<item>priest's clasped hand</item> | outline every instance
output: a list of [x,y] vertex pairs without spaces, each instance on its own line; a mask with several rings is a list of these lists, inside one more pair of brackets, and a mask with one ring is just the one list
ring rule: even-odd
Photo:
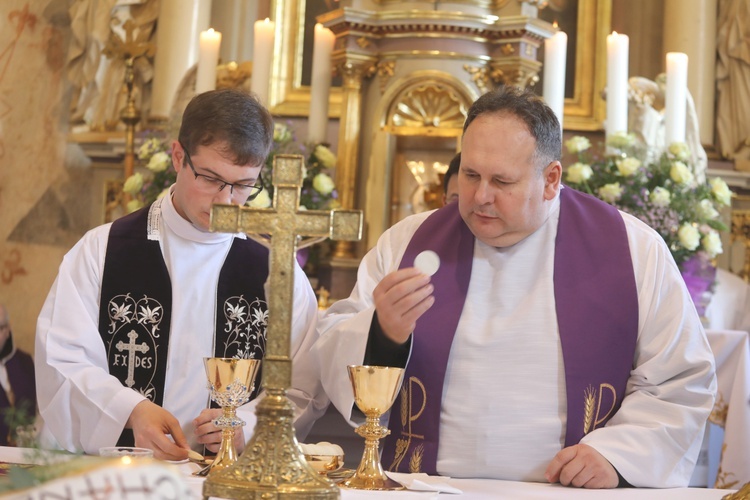
[[398,270],[385,276],[375,288],[373,292],[373,297],[379,323],[383,332],[389,339],[398,344],[402,344],[407,341],[416,325],[416,321],[434,304],[433,286],[430,282],[430,277],[422,273],[417,269],[412,267]]
[[597,489],[602,488],[616,488],[619,483],[617,473],[609,461],[593,448],[585,444],[579,444],[562,449],[558,452],[546,469],[545,476],[550,483],[558,482],[566,486],[570,486]]
[[[217,453],[219,449],[222,438],[222,431],[212,421],[222,415],[222,409],[204,409],[194,421],[193,419],[194,431],[198,442],[206,446],[207,449],[213,453]],[[244,450],[245,445],[244,434],[241,429],[235,429],[234,436],[234,445],[238,454]]]
[[126,424],[126,428],[132,429],[135,441],[135,446],[152,449],[156,458],[164,460],[183,460],[187,458],[189,446],[177,419],[168,411],[148,400],[144,400],[135,406]]

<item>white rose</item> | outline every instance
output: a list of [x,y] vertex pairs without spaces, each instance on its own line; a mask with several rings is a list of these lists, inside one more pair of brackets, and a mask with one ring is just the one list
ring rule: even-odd
[[567,170],[567,176],[566,178],[568,182],[579,184],[589,179],[593,174],[592,168],[588,165],[583,163],[577,162],[570,166]]
[[335,185],[331,177],[323,173],[318,173],[313,180],[313,188],[321,194],[324,195],[328,195],[335,189]]
[[142,174],[139,173],[135,173],[128,178],[125,182],[122,190],[126,193],[133,195],[139,194],[143,186],[144,180]]
[[700,234],[697,228],[691,224],[685,223],[679,228],[678,232],[678,236],[680,244],[685,248],[690,251],[694,250],[699,246],[700,242]]
[[620,149],[627,147],[633,146],[636,140],[635,135],[624,132],[620,131],[622,132],[617,132],[607,137],[606,142],[607,145]]
[[153,155],[149,161],[147,168],[153,172],[161,172],[167,169],[171,164],[171,157],[165,152],[158,152]]
[[598,190],[598,194],[601,199],[609,203],[613,203],[619,199],[622,194],[623,190],[619,183],[611,183],[603,186]]
[[678,184],[683,185],[693,185],[695,180],[692,172],[686,164],[680,161],[676,161],[672,163],[670,171],[670,176],[673,181]]
[[670,144],[668,150],[677,160],[682,161],[686,161],[690,158],[691,154],[690,150],[687,144],[683,142],[675,142]]
[[318,160],[324,168],[331,169],[335,167],[337,159],[335,155],[330,151],[330,149],[323,145],[317,145],[313,153]]
[[143,207],[144,203],[139,199],[131,199],[126,205],[126,212],[131,213]]
[[640,160],[632,157],[627,157],[627,158],[617,161],[616,165],[621,175],[627,177],[631,176],[640,169],[641,164]]
[[657,187],[650,193],[649,197],[650,201],[656,206],[661,207],[667,207],[671,202],[671,195],[670,191],[662,187]]
[[580,153],[590,148],[591,144],[588,138],[581,136],[575,136],[564,143],[569,153],[575,154]]
[[725,206],[730,206],[731,202],[731,198],[733,194],[726,183],[723,179],[717,177],[710,180],[709,182],[711,186],[711,191],[714,196],[718,202]]
[[139,160],[143,161],[148,158],[161,148],[160,141],[155,138],[150,138],[142,143],[142,145],[138,149],[137,153]]
[[708,219],[716,219],[720,214],[715,208],[711,200],[705,199],[700,201],[697,210],[701,217]]
[[708,253],[711,258],[713,258],[717,255],[723,252],[722,242],[720,237],[717,231],[713,230],[704,235],[701,241],[704,250]]
[[252,208],[266,208],[271,207],[272,201],[266,189],[263,189],[253,200],[249,201],[246,205]]

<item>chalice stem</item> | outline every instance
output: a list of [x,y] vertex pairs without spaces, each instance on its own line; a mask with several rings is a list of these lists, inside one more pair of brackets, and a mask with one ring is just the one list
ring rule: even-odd
[[[236,427],[229,425],[224,425],[222,428],[222,438],[220,447],[211,467],[211,470],[220,469],[233,464],[238,458],[236,449],[234,445],[234,434]],[[223,407],[223,418],[225,422],[233,422],[237,420],[235,407]]]

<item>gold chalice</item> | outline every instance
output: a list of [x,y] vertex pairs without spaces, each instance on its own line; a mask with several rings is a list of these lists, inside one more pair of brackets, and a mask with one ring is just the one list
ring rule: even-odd
[[210,465],[197,474],[206,475],[212,471],[224,468],[234,463],[237,459],[237,453],[233,439],[235,430],[240,430],[246,423],[235,415],[237,408],[248,401],[254,388],[254,381],[261,362],[256,359],[245,359],[206,357],[204,363],[209,384],[211,397],[223,410],[223,414],[212,422],[222,430],[222,440],[216,457]]
[[387,477],[380,462],[379,453],[379,440],[391,432],[385,427],[380,425],[380,417],[391,408],[399,392],[403,379],[404,369],[391,367],[349,365],[348,369],[349,377],[351,381],[356,405],[366,415],[366,422],[356,429],[357,434],[365,438],[365,447],[361,461],[354,475],[339,485],[355,489],[376,490],[396,490],[405,489],[403,485]]

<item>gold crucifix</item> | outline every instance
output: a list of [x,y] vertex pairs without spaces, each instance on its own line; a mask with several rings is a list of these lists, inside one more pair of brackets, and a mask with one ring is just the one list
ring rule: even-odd
[[294,436],[293,422],[294,406],[285,394],[291,385],[290,339],[291,335],[295,258],[299,237],[316,238],[329,237],[335,240],[356,241],[362,237],[362,212],[358,210],[299,210],[300,191],[303,181],[303,157],[298,155],[275,155],[273,170],[274,199],[272,209],[255,209],[233,205],[213,205],[210,228],[215,232],[245,233],[257,235],[270,235],[270,250],[267,345],[262,367],[263,373],[262,386],[267,394],[256,408],[257,422],[254,433],[237,462],[208,476],[203,488],[203,497],[242,498],[302,498],[328,499],[339,497],[338,489],[308,466]]

